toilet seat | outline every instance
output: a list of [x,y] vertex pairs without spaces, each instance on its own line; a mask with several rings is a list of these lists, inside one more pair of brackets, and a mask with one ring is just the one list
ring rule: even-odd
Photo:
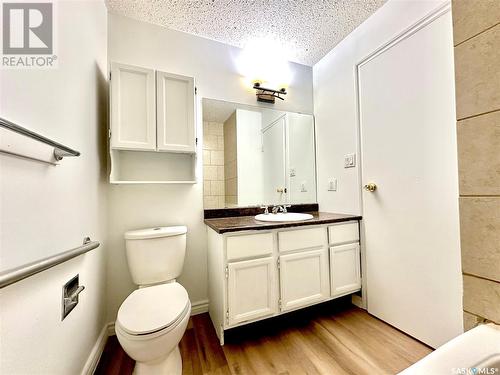
[[122,329],[127,333],[135,336],[146,335],[161,331],[168,330],[175,327],[185,316],[190,309],[190,305],[188,295],[185,289],[179,284],[175,282],[171,283],[163,284],[143,288],[135,290],[123,303],[118,311],[117,322]]

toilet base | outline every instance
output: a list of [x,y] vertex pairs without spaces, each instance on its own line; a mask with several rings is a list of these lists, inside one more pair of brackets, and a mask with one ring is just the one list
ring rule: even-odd
[[182,375],[182,360],[178,344],[173,351],[164,359],[160,361],[150,362],[147,363],[143,362],[136,362],[133,374],[136,375]]

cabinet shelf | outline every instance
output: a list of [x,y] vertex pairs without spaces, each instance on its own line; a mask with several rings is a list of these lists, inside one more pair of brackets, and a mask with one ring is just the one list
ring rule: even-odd
[[193,184],[197,183],[195,172],[196,166],[196,154],[177,153],[137,151],[110,149],[110,161],[111,168],[109,180],[111,184]]

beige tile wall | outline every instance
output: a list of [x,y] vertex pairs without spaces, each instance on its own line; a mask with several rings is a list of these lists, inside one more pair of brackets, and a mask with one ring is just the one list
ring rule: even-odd
[[236,206],[238,203],[238,195],[237,156],[237,140],[236,117],[236,111],[224,122],[224,140],[225,146],[224,153],[225,165],[224,176],[226,197],[225,197],[227,206]]
[[203,192],[204,196],[204,209],[215,208],[225,208],[225,202],[224,169],[224,144],[223,123],[211,122],[203,122],[203,168],[204,188]]
[[484,321],[493,321],[500,324],[500,67],[500,4],[498,0],[452,0],[453,26],[454,30],[457,118],[457,132],[460,186],[460,213],[462,264],[464,288],[464,326],[466,330],[471,328]]

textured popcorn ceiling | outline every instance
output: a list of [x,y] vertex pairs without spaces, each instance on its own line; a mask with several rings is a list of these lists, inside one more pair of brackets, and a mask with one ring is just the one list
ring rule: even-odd
[[244,47],[248,40],[256,38],[271,38],[282,44],[286,48],[288,60],[308,65],[314,65],[338,43],[380,7],[386,0],[106,0],[109,10],[114,13],[215,40],[238,47]]

